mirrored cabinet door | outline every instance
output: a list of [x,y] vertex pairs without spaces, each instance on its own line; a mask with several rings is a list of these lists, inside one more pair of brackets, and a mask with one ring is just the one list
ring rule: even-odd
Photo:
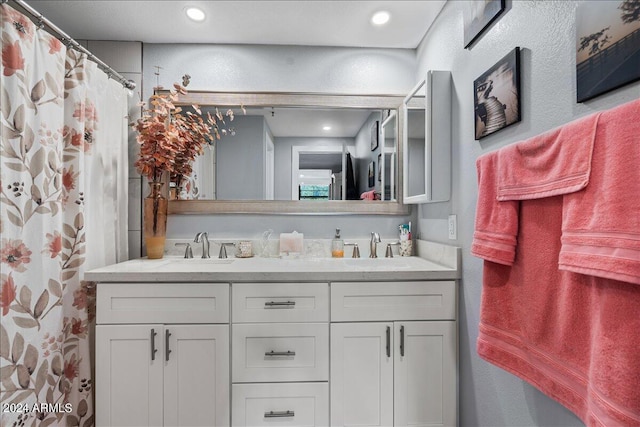
[[425,79],[418,83],[404,101],[402,110],[404,115],[403,147],[404,155],[403,175],[404,193],[403,201],[407,204],[442,202],[450,199],[451,183],[451,73],[447,71],[429,71]]

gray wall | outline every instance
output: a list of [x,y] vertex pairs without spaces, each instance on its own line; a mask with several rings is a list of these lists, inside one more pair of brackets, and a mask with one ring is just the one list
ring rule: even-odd
[[[145,86],[142,98],[148,98],[156,81],[155,66],[161,66],[159,84],[168,88],[186,73],[192,76],[189,90],[318,92],[353,94],[383,94],[406,95],[415,84],[416,55],[414,50],[281,46],[144,44],[143,55]],[[277,233],[295,230],[317,238],[331,238],[335,228],[341,228],[344,238],[366,238],[371,231],[378,231],[382,237],[391,238],[397,236],[397,225],[413,218],[403,216],[295,215],[173,215],[168,219],[168,238],[192,237],[197,231],[210,231],[214,237],[256,237],[269,227]]]
[[236,135],[223,135],[216,145],[217,153],[216,182],[217,200],[260,200],[264,198],[264,168],[266,124],[263,116],[244,116],[237,114],[231,125],[235,129]]
[[150,82],[146,85],[144,95],[148,97],[156,83],[155,66],[161,66],[159,81],[161,86],[170,87],[187,72],[191,77],[190,90],[243,91],[277,91],[349,94],[407,94],[414,83],[415,50],[406,49],[339,48],[303,46],[230,45],[144,44],[143,57],[145,81]]
[[377,157],[380,152],[382,144],[380,140],[378,147],[373,152],[371,149],[371,128],[374,122],[379,121],[378,126],[381,126],[381,113],[375,112],[370,114],[369,118],[364,123],[356,136],[355,141],[356,146],[355,153],[352,157],[356,181],[356,186],[358,189],[358,197],[361,193],[373,190],[380,190],[375,186],[379,184],[376,178],[374,187],[369,187],[368,182],[368,167],[371,161],[375,161],[376,171],[377,174]]
[[[578,426],[583,425],[573,414],[520,379],[478,358],[475,351],[481,289],[481,261],[469,254],[472,237],[477,193],[475,161],[481,154],[538,134],[598,110],[609,108],[640,97],[640,83],[637,82],[582,104],[576,104],[575,61],[575,12],[578,1],[508,1],[507,10],[470,50],[463,49],[462,11],[467,2],[449,1],[445,6],[434,26],[427,34],[418,50],[417,81],[429,69],[451,70],[453,79],[453,197],[451,202],[421,206],[419,213],[419,229],[423,238],[457,244],[463,247],[463,276],[459,301],[460,315],[460,426]],[[522,47],[522,121],[478,142],[474,140],[473,81],[516,46]],[[447,240],[446,218],[450,212],[458,215],[458,241]]]

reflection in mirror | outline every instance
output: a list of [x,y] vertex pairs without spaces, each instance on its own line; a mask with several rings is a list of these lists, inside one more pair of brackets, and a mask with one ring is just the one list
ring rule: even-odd
[[[175,104],[185,109],[197,104],[203,111],[219,109],[223,113],[229,106],[235,111],[235,120],[225,127],[235,130],[225,136],[199,158],[194,166],[195,173],[175,193],[169,205],[169,214],[219,213],[324,214],[353,214],[408,215],[410,210],[402,202],[402,149],[398,144],[403,118],[396,116],[395,149],[390,126],[383,143],[381,133],[383,121],[400,107],[404,97],[389,95],[346,95],[289,93],[191,91],[181,95]],[[382,178],[389,190],[382,201]],[[240,105],[246,109],[246,115],[241,113]],[[379,175],[384,167],[384,176]]]
[[380,184],[381,200],[396,200],[396,193],[397,171],[396,164],[398,140],[397,123],[397,114],[394,110],[383,122],[381,132],[381,138],[384,142],[378,163],[378,180]]
[[[239,113],[239,108],[225,106],[217,108],[222,112],[230,108],[236,111],[233,121],[225,123],[232,132],[224,136],[195,161],[193,176],[185,180],[178,192],[180,200],[360,200],[373,190],[376,200],[396,201],[396,183],[397,135],[395,110],[385,123],[383,144],[374,143],[371,139],[380,137],[371,130],[379,127],[383,110],[363,108],[261,107],[246,108],[246,114]],[[371,161],[376,165],[376,176],[372,183],[368,175]],[[203,114],[216,112],[216,107],[202,106]],[[383,184],[386,190],[381,192]]]
[[346,195],[344,191],[346,174],[342,174],[346,164],[345,146],[297,146],[293,145],[292,150],[291,200],[343,200]]

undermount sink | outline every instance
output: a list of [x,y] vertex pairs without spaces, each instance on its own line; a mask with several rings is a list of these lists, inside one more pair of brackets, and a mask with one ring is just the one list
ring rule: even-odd
[[195,269],[198,269],[209,266],[226,265],[233,263],[235,259],[225,259],[211,258],[207,259],[197,258],[192,259],[178,258],[173,259],[169,259],[162,263],[149,268],[152,270],[161,272],[165,272],[169,271],[174,272],[191,272]]
[[408,269],[412,267],[406,259],[398,258],[349,258],[341,260],[346,266],[358,269],[374,270],[401,269]]
[[236,260],[234,259],[228,259],[208,258],[202,259],[204,258],[198,258],[188,259],[183,258],[179,259],[173,259],[168,262],[175,263],[180,263],[180,264],[184,263],[192,265],[197,264],[195,265],[203,264],[201,265],[220,264],[230,264]]

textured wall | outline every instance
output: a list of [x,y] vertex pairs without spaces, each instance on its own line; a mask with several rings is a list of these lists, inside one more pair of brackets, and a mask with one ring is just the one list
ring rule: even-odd
[[159,81],[162,86],[169,87],[185,73],[191,74],[190,90],[316,92],[346,94],[406,94],[411,89],[415,67],[415,51],[407,49],[372,49],[295,46],[209,45],[144,44],[143,57],[145,85],[145,95],[149,96],[156,81],[155,66],[161,66]]
[[[576,104],[575,61],[575,12],[578,2],[568,1],[507,1],[507,12],[468,50],[463,49],[462,11],[468,2],[449,1],[418,49],[417,81],[429,69],[451,70],[454,84],[453,107],[453,195],[452,202],[421,206],[418,216],[422,238],[447,242],[446,219],[450,212],[458,215],[458,244],[463,247],[463,276],[460,301],[460,426],[578,426],[583,425],[573,414],[516,377],[479,359],[475,352],[481,287],[481,261],[469,254],[472,236],[477,192],[475,161],[481,154],[538,134],[595,111],[608,108],[640,97],[640,83],[635,83],[582,104]],[[474,140],[473,81],[516,46],[522,47],[522,121],[479,142]]]

